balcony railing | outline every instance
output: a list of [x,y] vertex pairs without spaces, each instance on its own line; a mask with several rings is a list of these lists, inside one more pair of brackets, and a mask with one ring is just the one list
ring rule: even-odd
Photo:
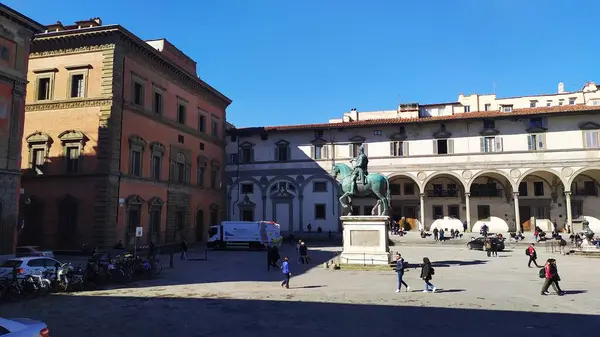
[[427,197],[437,198],[441,198],[456,197],[459,195],[458,190],[439,190],[435,189],[437,190],[428,190],[426,191]]
[[504,192],[500,189],[487,189],[483,190],[472,190],[470,196],[473,197],[502,197],[503,193]]
[[573,195],[578,196],[598,196],[598,190],[584,189],[576,189],[573,191]]

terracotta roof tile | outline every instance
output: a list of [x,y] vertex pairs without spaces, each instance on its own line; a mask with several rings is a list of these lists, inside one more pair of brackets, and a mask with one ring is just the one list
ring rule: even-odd
[[600,107],[580,104],[578,105],[572,105],[515,109],[511,112],[491,111],[480,111],[465,113],[459,113],[447,116],[422,117],[418,118],[398,118],[378,119],[350,122],[290,125],[240,128],[229,131],[255,133],[280,131],[278,132],[330,129],[341,129],[354,128],[368,126],[379,126],[426,123],[446,121],[481,119],[507,118],[519,116],[527,116],[557,114],[562,114],[572,112],[590,112],[595,111],[600,113]]

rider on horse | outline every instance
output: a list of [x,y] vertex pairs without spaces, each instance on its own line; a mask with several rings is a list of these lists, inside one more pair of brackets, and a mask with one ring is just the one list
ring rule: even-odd
[[359,153],[356,158],[352,159],[350,162],[354,162],[354,165],[352,175],[352,188],[351,193],[356,195],[357,191],[357,184],[358,184],[357,180],[360,179],[359,181],[366,186],[368,173],[367,169],[368,165],[368,159],[364,152],[364,148],[361,144],[359,148]]

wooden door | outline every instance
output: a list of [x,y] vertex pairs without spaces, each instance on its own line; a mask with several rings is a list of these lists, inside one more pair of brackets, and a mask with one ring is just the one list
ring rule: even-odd
[[523,232],[531,231],[532,224],[531,223],[531,210],[530,206],[519,206],[519,210],[521,225],[523,228]]

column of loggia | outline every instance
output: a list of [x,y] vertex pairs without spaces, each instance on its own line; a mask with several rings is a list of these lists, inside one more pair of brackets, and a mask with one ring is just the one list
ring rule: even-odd
[[420,193],[419,195],[420,201],[420,221],[421,225],[420,226],[420,230],[425,230],[425,213],[424,197],[424,193]]
[[572,224],[572,217],[571,198],[572,192],[570,191],[565,191],[566,204],[567,214],[567,224],[568,228],[571,232],[573,231]]
[[521,232],[520,228],[521,224],[519,208],[519,192],[513,192],[514,207],[515,221],[515,231],[517,232]]
[[466,215],[467,231],[472,231],[471,225],[471,221],[470,202],[470,192],[464,193],[465,197]]

